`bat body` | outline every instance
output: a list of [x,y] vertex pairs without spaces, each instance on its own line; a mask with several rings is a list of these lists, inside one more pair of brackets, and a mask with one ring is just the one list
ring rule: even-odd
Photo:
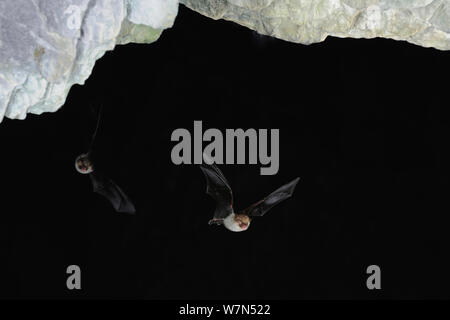
[[134,206],[132,202],[119,186],[110,179],[105,177],[96,171],[94,166],[88,154],[83,154],[78,156],[75,162],[75,166],[77,171],[82,174],[89,174],[93,187],[93,191],[99,194],[108,199],[111,204],[116,211],[116,212],[123,213],[134,214],[136,211]]
[[299,180],[299,177],[282,186],[263,199],[253,204],[249,207],[237,213],[234,212],[233,205],[233,197],[232,190],[229,184],[223,174],[217,166],[211,163],[199,165],[204,174],[207,182],[206,193],[210,195],[216,202],[216,207],[213,219],[208,222],[212,224],[224,225],[229,231],[238,232],[247,230],[251,221],[254,217],[262,216],[277,204],[291,197]]

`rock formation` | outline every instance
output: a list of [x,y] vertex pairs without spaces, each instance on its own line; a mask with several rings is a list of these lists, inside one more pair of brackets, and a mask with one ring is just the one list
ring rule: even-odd
[[[107,50],[111,50],[118,44],[125,44],[130,42],[149,43],[156,41],[163,30],[172,26],[178,11],[178,0],[0,0],[0,123],[4,116],[23,120],[28,112],[37,114],[55,111],[64,104],[67,94],[73,84],[83,84],[91,73],[95,63]],[[294,42],[309,44],[322,41],[329,35],[339,37],[367,38],[382,37],[407,41],[421,46],[450,50],[450,0],[180,0],[188,7],[208,17],[233,21],[263,34]]]

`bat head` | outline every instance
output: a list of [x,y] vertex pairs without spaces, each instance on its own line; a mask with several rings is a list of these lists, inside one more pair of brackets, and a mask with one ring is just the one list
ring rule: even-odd
[[241,230],[239,231],[243,231],[247,230],[250,224],[251,220],[249,216],[245,214],[237,214],[234,216],[234,220],[237,228]]
[[94,171],[94,167],[92,163],[87,154],[82,154],[78,156],[75,161],[75,167],[78,172],[82,174],[88,174]]

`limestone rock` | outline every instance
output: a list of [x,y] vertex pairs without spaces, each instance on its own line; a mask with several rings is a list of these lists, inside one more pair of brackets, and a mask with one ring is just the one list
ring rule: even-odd
[[[95,63],[107,50],[111,50],[118,44],[125,44],[130,42],[149,43],[156,41],[164,29],[172,26],[178,10],[178,0],[0,0],[0,123],[4,116],[23,120],[28,112],[38,114],[49,111],[56,111],[64,102],[72,84],[83,84],[91,73]],[[382,37],[408,41],[418,45],[445,50],[450,50],[450,0],[180,0],[188,7],[214,19],[224,19],[236,22],[263,34],[294,42],[309,44],[322,41],[329,35],[340,37],[367,38]]]
[[450,0],[180,0],[181,3],[198,12],[214,19],[223,19],[230,20],[254,30],[259,33],[298,43],[309,44],[323,41],[328,35],[339,37],[366,38],[381,37],[407,41],[425,47],[432,47],[443,50],[450,50]]
[[69,90],[74,83],[83,84],[91,73],[95,63],[108,50],[112,50],[116,44],[125,44],[130,42],[149,43],[157,40],[163,29],[172,25],[178,11],[178,0],[0,0],[0,122],[4,117],[24,119],[28,112],[38,114],[49,111],[55,111],[64,103]]

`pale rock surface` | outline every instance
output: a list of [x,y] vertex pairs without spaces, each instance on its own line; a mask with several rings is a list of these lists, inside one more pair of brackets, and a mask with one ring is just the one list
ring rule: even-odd
[[298,43],[309,44],[323,41],[328,35],[339,37],[366,38],[381,37],[407,41],[425,47],[432,47],[443,50],[450,50],[450,0],[180,0],[181,3],[198,12],[214,19],[223,19],[235,22],[263,34]]
[[11,118],[24,119],[27,113],[38,113],[55,111],[63,105],[70,88],[74,84],[83,84],[91,73],[95,63],[105,52],[114,48],[116,44],[125,44],[130,42],[149,43],[157,40],[163,29],[172,26],[178,10],[178,0],[0,0],[0,122],[4,116]]
[[[157,40],[163,30],[172,26],[178,10],[178,0],[0,0],[0,123],[4,116],[23,120],[27,113],[39,113],[55,111],[64,104],[67,94],[73,84],[83,84],[91,73],[96,60],[117,45],[131,42],[150,43]],[[340,37],[367,38],[382,37],[408,41],[418,45],[445,50],[450,50],[450,0],[181,0],[186,6],[208,17],[233,21],[263,34],[294,42],[309,44],[322,41],[329,35]]]

